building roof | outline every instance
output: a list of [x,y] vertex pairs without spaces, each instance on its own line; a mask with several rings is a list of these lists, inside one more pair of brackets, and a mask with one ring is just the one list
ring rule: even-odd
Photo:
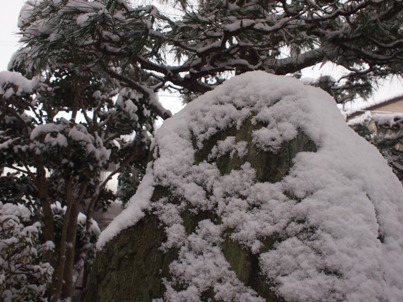
[[366,112],[371,111],[379,111],[383,113],[392,113],[396,111],[394,111],[386,110],[388,111],[379,110],[387,106],[392,105],[399,102],[403,102],[403,95],[399,95],[384,101],[378,102],[379,103],[369,105],[353,112],[347,114],[347,119],[350,120]]

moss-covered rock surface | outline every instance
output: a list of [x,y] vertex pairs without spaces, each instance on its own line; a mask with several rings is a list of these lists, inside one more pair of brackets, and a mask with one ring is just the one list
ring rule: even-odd
[[294,79],[272,76],[259,71],[235,78],[191,103],[181,112],[165,123],[156,135],[153,160],[149,163],[147,174],[129,206],[102,234],[98,244],[99,250],[87,291],[87,301],[261,301],[317,302],[330,301],[398,301],[403,297],[403,226],[403,192],[400,184],[377,151],[347,127],[329,96],[319,90],[304,86]]

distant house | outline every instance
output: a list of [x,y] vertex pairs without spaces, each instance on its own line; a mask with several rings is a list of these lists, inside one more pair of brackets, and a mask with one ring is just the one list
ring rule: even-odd
[[376,103],[378,104],[368,106],[349,114],[347,114],[347,120],[350,120],[359,116],[367,112],[371,113],[372,114],[385,114],[402,113],[403,115],[403,95],[402,95],[395,97],[382,102]]

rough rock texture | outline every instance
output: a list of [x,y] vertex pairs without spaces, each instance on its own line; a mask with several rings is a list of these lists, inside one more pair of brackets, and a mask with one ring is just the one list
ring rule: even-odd
[[329,96],[316,89],[304,86],[296,80],[254,72],[233,79],[188,105],[184,110],[166,122],[156,135],[153,160],[149,164],[146,176],[129,206],[101,235],[96,262],[90,278],[86,301],[220,301],[403,301],[403,205],[401,185],[377,151],[347,127]]

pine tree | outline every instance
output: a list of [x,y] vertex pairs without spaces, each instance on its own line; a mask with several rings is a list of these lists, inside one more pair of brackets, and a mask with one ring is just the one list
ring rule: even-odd
[[[54,269],[52,292],[54,297],[70,297],[72,294],[76,260],[77,217],[82,210],[90,219],[94,210],[105,208],[117,197],[106,186],[112,176],[129,167],[143,165],[148,155],[149,141],[147,131],[152,132],[154,118],[148,109],[142,106],[141,101],[136,93],[127,88],[114,87],[96,78],[78,74],[70,70],[60,68],[55,70],[50,69],[39,79],[30,81],[13,72],[1,72],[0,77],[2,81],[2,100],[0,106],[0,130],[2,134],[0,139],[1,165],[11,171],[2,177],[1,191],[2,199],[7,202],[23,200],[34,213],[42,213],[37,217],[44,223],[43,234],[44,241],[53,241],[57,248],[54,253],[47,253],[48,261]],[[55,214],[52,208],[58,201],[66,210],[61,223],[56,222]],[[101,172],[107,170],[109,165],[115,167],[106,179],[101,179]]]
[[165,14],[154,6],[135,6],[124,0],[70,1],[42,0],[39,4],[30,6],[29,14],[23,14],[20,23],[25,45],[17,56],[15,66],[23,66],[26,75],[34,74],[47,66],[67,62],[70,67],[85,73],[94,72],[106,79],[115,79],[144,95],[157,115],[164,117],[170,116],[156,101],[155,92],[169,88],[177,89],[182,93],[203,93],[212,89],[226,79],[230,73],[239,73],[259,69],[281,75],[298,73],[304,68],[328,62],[344,67],[348,72],[343,78],[335,80],[329,89],[340,102],[346,102],[357,96],[368,96],[377,80],[392,75],[402,75],[402,1],[381,0],[329,1],[318,0],[272,1],[263,0],[167,1],[167,5],[176,6],[176,13],[170,18],[169,8]]

